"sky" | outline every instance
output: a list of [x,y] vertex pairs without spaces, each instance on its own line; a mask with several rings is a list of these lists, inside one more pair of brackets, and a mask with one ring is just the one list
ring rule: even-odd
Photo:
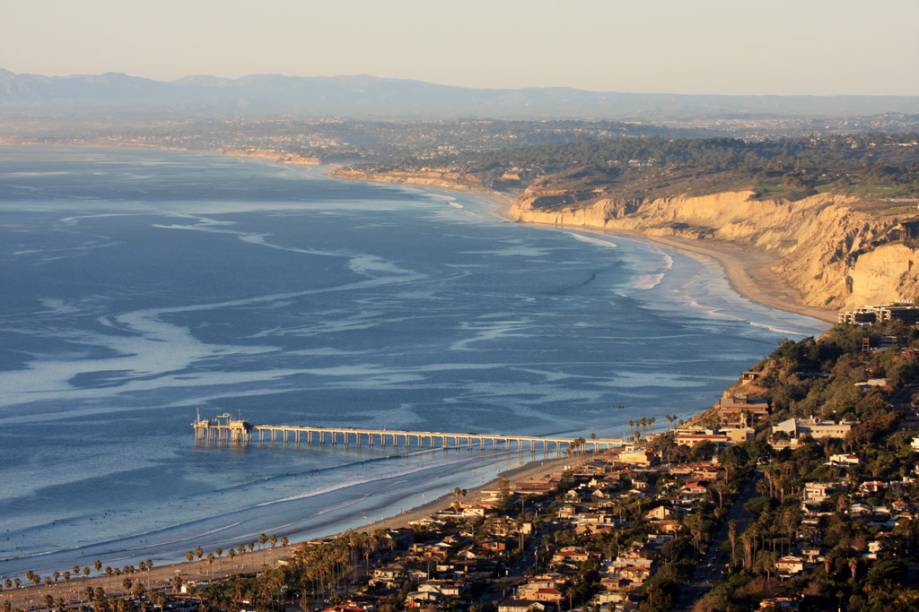
[[120,72],[157,79],[172,79],[199,73],[229,77],[265,73],[307,76],[365,74],[477,87],[565,86],[606,91],[736,94],[856,94],[919,95],[919,0],[325,0],[0,0],[0,67],[13,71],[54,75]]

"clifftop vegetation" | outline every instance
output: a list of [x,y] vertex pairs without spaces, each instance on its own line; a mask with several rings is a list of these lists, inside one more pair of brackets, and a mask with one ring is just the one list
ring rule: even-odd
[[728,190],[752,189],[761,197],[778,197],[797,199],[827,191],[883,199],[916,197],[919,193],[919,135],[862,134],[749,141],[732,138],[690,138],[636,137],[605,139],[588,138],[566,143],[504,148],[470,153],[459,153],[426,160],[403,159],[375,164],[372,169],[379,172],[428,168],[443,168],[475,176],[482,185],[497,189],[510,189],[530,186],[541,189],[564,190],[576,195],[574,201],[595,199],[599,195],[618,198],[652,198],[685,194],[698,195]]

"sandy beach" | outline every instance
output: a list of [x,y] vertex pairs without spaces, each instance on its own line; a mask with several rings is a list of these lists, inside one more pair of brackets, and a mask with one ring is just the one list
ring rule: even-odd
[[779,275],[771,269],[776,260],[773,256],[755,247],[716,240],[694,240],[675,237],[650,236],[639,232],[603,232],[641,238],[703,260],[716,263],[723,271],[733,290],[747,299],[773,308],[807,316],[832,324],[836,322],[837,314],[835,310],[811,306],[803,303],[800,293],[792,287]]
[[[162,589],[172,592],[171,581],[177,575],[185,582],[190,581],[200,582],[224,578],[232,575],[256,573],[266,566],[275,567],[278,561],[294,554],[299,544],[273,548],[266,544],[264,549],[240,555],[231,560],[226,554],[210,563],[206,560],[168,564],[156,567],[151,572],[139,572],[129,577],[134,581],[143,583],[145,588]],[[13,608],[44,607],[45,596],[49,594],[56,599],[60,597],[69,602],[84,601],[86,587],[101,587],[110,595],[125,594],[123,583],[126,576],[102,576],[75,579],[60,583],[0,592],[0,602],[9,601]],[[547,456],[541,457],[519,467],[500,473],[498,477],[467,492],[465,503],[478,501],[486,491],[495,489],[500,479],[507,479],[511,485],[517,482],[542,478],[552,473],[563,470],[566,465],[575,465],[589,458],[590,453],[575,458]],[[378,529],[396,529],[409,526],[411,522],[428,517],[450,506],[455,501],[452,494],[447,494],[421,506],[406,511],[395,516],[372,523],[354,530],[360,532],[372,532]]]
[[[836,322],[837,314],[835,310],[811,306],[804,303],[799,292],[772,270],[777,258],[766,252],[753,246],[715,240],[697,240],[675,237],[653,236],[639,231],[591,229],[580,226],[557,226],[575,230],[613,235],[620,235],[643,239],[710,263],[714,262],[721,268],[734,291],[749,300],[774,308],[814,318],[831,324]],[[325,174],[331,178],[401,185],[419,189],[431,189],[460,192],[484,198],[494,204],[496,215],[511,222],[519,222],[509,212],[516,200],[513,194],[444,181],[434,183],[429,180],[414,182],[403,176],[396,180],[385,176],[361,175],[339,176],[332,167]]]

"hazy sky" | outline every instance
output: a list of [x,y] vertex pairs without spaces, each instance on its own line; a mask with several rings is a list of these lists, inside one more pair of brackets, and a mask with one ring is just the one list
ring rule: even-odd
[[52,74],[122,72],[161,79],[204,73],[231,77],[254,73],[305,75],[368,74],[483,87],[508,87],[562,85],[588,89],[650,92],[816,94],[842,93],[919,95],[919,0],[461,0],[0,0],[0,66],[13,71]]

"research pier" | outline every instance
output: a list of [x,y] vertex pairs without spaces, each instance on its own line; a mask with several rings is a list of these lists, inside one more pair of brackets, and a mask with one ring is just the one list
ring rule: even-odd
[[595,451],[624,446],[624,441],[619,438],[600,437],[579,438],[448,432],[399,430],[364,428],[253,424],[241,419],[234,419],[227,413],[211,418],[197,418],[193,424],[196,444],[244,447],[251,445],[277,444],[313,447],[371,447],[497,449],[542,450],[547,453],[553,451],[558,452],[569,447]]

